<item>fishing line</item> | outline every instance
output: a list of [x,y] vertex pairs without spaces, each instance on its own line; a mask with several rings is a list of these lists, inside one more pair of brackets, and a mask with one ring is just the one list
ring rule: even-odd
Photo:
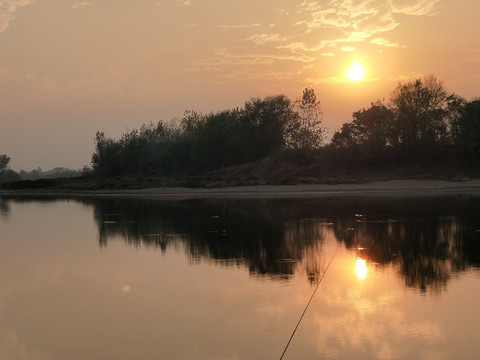
[[298,322],[295,327],[287,344],[280,358],[280,360],[282,360],[294,336],[306,312],[310,304],[314,297],[317,290],[325,275],[328,270],[331,263],[336,254],[336,251],[335,251],[327,265],[314,290],[309,300],[304,309],[303,313],[302,313]]

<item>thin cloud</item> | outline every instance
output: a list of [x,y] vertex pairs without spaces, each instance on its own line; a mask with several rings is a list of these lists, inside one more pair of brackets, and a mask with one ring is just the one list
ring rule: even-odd
[[297,24],[306,26],[308,31],[320,28],[335,28],[341,30],[345,33],[345,38],[349,38],[356,33],[357,35],[356,41],[363,41],[376,34],[387,32],[396,28],[399,24],[396,18],[399,14],[415,16],[430,15],[435,15],[436,6],[439,0],[362,0],[358,1],[354,0],[335,1],[337,0],[324,1],[320,4],[316,1],[306,0],[299,7],[298,13],[304,17],[304,20],[299,21]]
[[[184,72],[216,72],[224,78],[239,74],[236,67],[243,67],[243,71],[249,74],[255,74],[269,71],[272,64],[282,64],[278,69],[288,69],[288,65],[305,68],[320,58],[332,57],[345,53],[351,53],[362,47],[369,46],[379,46],[389,48],[405,47],[398,43],[390,41],[385,34],[397,28],[402,18],[398,15],[418,16],[435,15],[438,0],[305,0],[299,4],[276,11],[277,17],[265,24],[259,23],[219,24],[217,28],[227,31],[241,31],[244,35],[241,40],[236,40],[234,48],[224,44],[220,52],[218,48],[210,56],[190,61],[190,67]],[[320,80],[323,84],[341,83],[348,81],[343,77],[331,77]],[[268,24],[275,24],[274,29]],[[239,79],[246,75],[242,73]]]
[[296,41],[298,42],[293,42],[283,45],[277,45],[276,48],[279,49],[287,49],[293,52],[303,51],[306,52],[317,52],[327,46],[332,44],[332,42],[322,41],[317,44],[313,46],[307,46],[304,42],[300,42]]
[[0,2],[0,32],[4,31],[8,28],[10,23],[15,17],[15,13],[18,8],[26,6],[32,4],[37,0],[4,0]]
[[192,63],[198,68],[200,66],[213,67],[217,67],[221,65],[250,65],[265,64],[269,65],[276,61],[289,61],[305,63],[310,63],[314,61],[315,57],[308,56],[300,54],[296,55],[270,54],[256,54],[238,55],[230,53],[224,48],[220,48],[215,51],[215,56],[205,59],[197,60]]
[[390,0],[391,7],[393,13],[409,15],[415,16],[419,16],[426,15],[431,16],[436,14],[436,7],[440,0],[425,0],[421,1],[415,0]]
[[251,41],[258,45],[264,45],[268,43],[276,43],[285,41],[289,38],[288,37],[279,35],[280,34],[269,34],[264,33],[260,34],[254,34],[247,38],[246,39],[247,41]]
[[343,46],[345,47],[341,47],[340,50],[344,52],[353,52],[356,48],[352,46]]
[[94,3],[92,2],[77,2],[73,4],[68,8],[75,10],[82,9],[83,9],[87,7],[92,5]]
[[261,84],[268,84],[269,89],[274,83],[282,83],[286,81],[298,81],[298,79],[302,77],[306,70],[311,69],[311,65],[306,65],[304,66],[296,67],[290,70],[285,70],[281,71],[269,69],[254,69],[236,68],[235,70],[224,73],[222,78],[229,81],[231,80],[236,81],[253,81],[257,83],[259,79]]
[[[316,85],[327,85],[338,84],[351,83],[351,80],[349,79],[345,76],[331,76],[327,78],[309,78],[305,80],[307,82]],[[373,77],[369,78],[366,78],[361,81],[363,82],[373,82],[379,80],[379,78],[377,77]]]
[[425,76],[423,73],[413,72],[411,72],[407,74],[403,74],[393,78],[389,78],[388,80],[396,82],[407,82],[412,81],[417,79],[422,78]]
[[[315,45],[310,46],[301,41],[292,42],[287,44],[280,44],[275,47],[281,49],[288,49],[294,52],[300,51],[311,52],[317,52],[325,48],[337,48],[337,45],[343,45],[339,50],[346,52],[354,51],[356,47],[352,44],[363,42],[363,41],[371,35],[361,32],[357,32],[353,32],[347,36],[335,39],[318,41]],[[353,45],[345,45],[346,43]]]
[[[210,72],[223,73],[222,77],[230,79],[242,69],[241,73],[247,73],[249,74],[267,72],[274,70],[266,70],[265,66],[269,67],[276,62],[290,62],[297,63],[296,69],[308,67],[317,58],[301,54],[293,54],[282,52],[275,54],[257,54],[257,53],[242,55],[235,54],[228,52],[226,48],[217,48],[213,57],[200,59],[192,61],[191,65],[181,73],[204,72]],[[245,78],[239,77],[239,79],[247,79]]]
[[335,28],[343,30],[348,35],[353,32],[363,32],[367,37],[374,33],[392,30],[398,25],[393,17],[390,6],[382,0],[366,0],[360,1],[347,0],[343,1],[328,1],[323,7],[316,2],[306,1],[300,6],[300,12],[304,15],[305,19],[303,23],[309,31],[318,28]]
[[11,70],[0,64],[0,80],[3,82],[9,82],[16,85],[23,84],[28,84],[29,87],[41,88],[46,91],[52,90],[58,88],[58,83],[54,80],[50,78],[42,76],[29,72],[16,72]]
[[390,47],[406,47],[397,43],[393,43],[383,38],[375,38],[371,40],[370,43],[373,44],[381,46]]
[[157,4],[160,6],[172,5],[177,6],[188,6],[192,5],[192,1],[190,0],[162,0],[157,2]]
[[253,23],[251,24],[245,24],[229,25],[223,24],[218,26],[223,30],[234,29],[257,28],[261,26],[261,24],[259,23]]

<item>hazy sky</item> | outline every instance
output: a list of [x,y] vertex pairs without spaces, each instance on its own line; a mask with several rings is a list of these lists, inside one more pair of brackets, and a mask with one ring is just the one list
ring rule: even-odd
[[[11,168],[30,170],[39,166],[45,170],[58,166],[78,168],[89,164],[94,148],[94,137],[97,129],[114,138],[145,123],[171,119],[190,109],[207,112],[242,106],[249,98],[283,93],[292,99],[299,97],[305,87],[313,87],[322,103],[325,124],[332,132],[351,119],[352,112],[368,106],[371,101],[388,97],[397,83],[432,74],[443,80],[448,89],[469,99],[480,95],[480,28],[478,24],[480,0],[324,0],[314,1],[270,0],[100,0],[82,1],[60,0],[0,0],[0,154],[5,153],[11,157]],[[356,59],[367,69],[366,81],[352,82],[345,77],[348,66]]]

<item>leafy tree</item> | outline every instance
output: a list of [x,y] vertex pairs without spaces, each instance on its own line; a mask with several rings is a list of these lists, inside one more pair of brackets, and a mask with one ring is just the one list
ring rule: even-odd
[[1,154],[0,157],[0,171],[5,169],[7,168],[11,158],[4,154]]
[[405,148],[415,151],[423,149],[445,142],[447,138],[449,106],[450,93],[449,95],[442,82],[433,76],[427,77],[403,84],[398,84],[392,93],[391,98],[391,103],[394,114],[393,130],[396,135],[396,141]]
[[344,149],[351,148],[358,144],[357,140],[357,136],[355,127],[353,123],[344,123],[339,131],[335,132],[332,138],[332,146],[336,149]]
[[244,113],[245,119],[252,127],[254,131],[254,142],[256,158],[261,158],[278,150],[286,146],[289,138],[296,132],[299,127],[298,114],[293,108],[291,101],[285,95],[269,96],[264,99],[252,99],[245,104]]
[[[185,112],[183,118],[174,125],[168,126],[161,122],[156,125],[151,124],[124,134],[119,140],[108,139],[103,132],[97,132],[95,140],[95,151],[92,157],[92,165],[96,173],[109,176],[144,172],[179,171],[185,173],[199,173],[225,166],[238,164],[259,159],[288,146],[288,142],[301,126],[300,117],[290,100],[283,95],[249,100],[243,109],[226,110],[205,115],[192,111]],[[315,133],[313,127],[318,124],[315,112],[319,105],[312,90],[305,93],[305,101],[302,103],[307,130]]]
[[199,143],[200,145],[199,152],[202,156],[202,162],[205,168],[212,169],[237,164],[254,159],[254,152],[252,147],[248,146],[249,140],[253,134],[253,129],[250,124],[242,115],[242,111],[238,109],[234,110],[227,110],[206,116],[205,121],[199,134]]
[[353,113],[353,121],[342,126],[341,130],[335,133],[332,139],[332,144],[338,148],[352,147],[356,146],[362,148],[362,151],[367,152],[372,156],[386,149],[386,147],[393,144],[395,140],[392,132],[393,111],[380,101],[376,101],[369,108],[365,108]]
[[301,99],[297,99],[294,104],[294,108],[298,115],[298,127],[295,128],[289,139],[287,139],[289,147],[296,149],[316,149],[320,148],[324,139],[325,130],[322,126],[322,117],[321,104],[316,95],[314,89],[310,88],[305,88]]
[[109,176],[113,175],[117,175],[122,172],[121,159],[120,143],[113,140],[114,139],[107,138],[103,132],[97,132],[95,138],[95,151],[93,155],[91,160],[92,166],[96,172],[105,175]]
[[10,157],[4,154],[0,154],[0,183],[13,181],[20,180],[20,176],[14,171],[8,168],[8,165],[10,161]]
[[393,111],[380,101],[371,104],[369,108],[360,110],[353,113],[353,123],[356,129],[357,137],[358,137],[357,142],[365,146],[367,150],[373,153],[385,150],[386,147],[395,143],[395,138],[392,129],[393,115]]
[[455,141],[457,145],[469,159],[478,161],[480,158],[480,99],[476,99],[465,103],[460,116],[455,124],[456,132],[456,136]]

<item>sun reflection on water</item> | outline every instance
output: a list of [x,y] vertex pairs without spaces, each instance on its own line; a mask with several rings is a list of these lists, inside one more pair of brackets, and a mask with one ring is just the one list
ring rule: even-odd
[[357,277],[362,280],[366,278],[367,274],[367,267],[366,260],[363,259],[359,257],[357,257],[356,260],[356,267],[355,269]]

